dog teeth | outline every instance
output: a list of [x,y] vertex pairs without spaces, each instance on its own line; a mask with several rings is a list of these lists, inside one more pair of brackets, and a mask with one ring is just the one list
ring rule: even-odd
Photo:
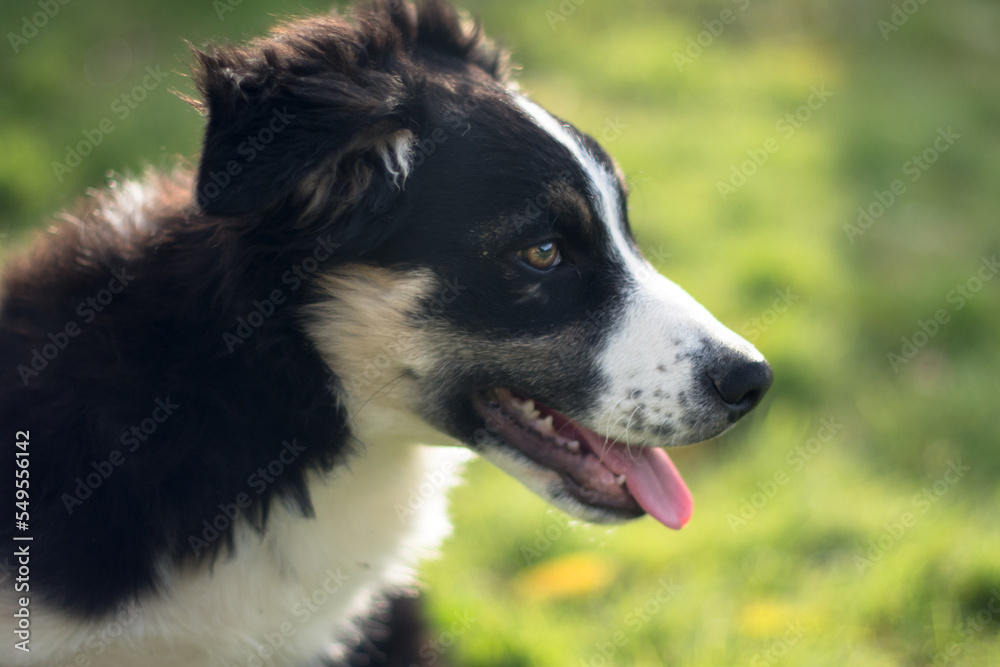
[[624,474],[620,474],[615,477],[615,481],[617,485],[622,486],[624,486],[626,481],[626,477]]
[[572,453],[580,453],[580,445],[578,441],[574,440],[569,441],[565,442],[565,448]]
[[555,433],[553,425],[553,419],[551,415],[549,415],[542,419],[537,419],[532,422],[532,426],[544,434],[554,435]]
[[529,399],[525,402],[519,404],[515,401],[513,404],[522,414],[529,421],[537,420],[540,416],[540,411],[535,408],[534,400]]
[[537,435],[547,439],[560,448],[565,448],[574,453],[578,453],[580,449],[579,443],[575,441],[567,441],[559,437],[554,428],[553,415],[547,415],[541,418],[541,411],[537,408],[534,399],[519,400],[509,390],[502,388],[494,388],[492,392],[492,397],[507,409],[506,416],[513,421],[519,422],[521,426],[530,430]]

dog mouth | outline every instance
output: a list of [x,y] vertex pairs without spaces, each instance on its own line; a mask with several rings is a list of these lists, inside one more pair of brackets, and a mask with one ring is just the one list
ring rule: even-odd
[[474,393],[474,406],[491,430],[501,436],[511,448],[534,463],[558,475],[566,491],[580,503],[626,519],[635,518],[647,513],[661,523],[673,529],[680,529],[689,521],[693,508],[693,501],[689,490],[665,451],[658,448],[627,445],[604,437],[552,409],[529,398],[520,397],[504,387]]

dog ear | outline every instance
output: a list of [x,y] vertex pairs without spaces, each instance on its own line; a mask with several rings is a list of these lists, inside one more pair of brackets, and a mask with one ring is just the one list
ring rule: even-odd
[[341,212],[366,197],[384,200],[398,192],[409,171],[418,123],[413,81],[409,79],[399,31],[388,21],[351,25],[336,15],[289,24],[277,30],[268,38],[242,48],[224,47],[194,52],[198,62],[196,77],[203,101],[199,105],[209,115],[197,180],[197,203],[204,212],[222,217],[291,207],[298,217]]

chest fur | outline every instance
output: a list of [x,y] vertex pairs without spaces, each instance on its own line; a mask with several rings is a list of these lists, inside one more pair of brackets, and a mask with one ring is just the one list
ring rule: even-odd
[[[308,482],[316,516],[307,519],[289,507],[276,506],[263,536],[244,524],[236,526],[234,555],[185,569],[164,569],[164,587],[115,617],[84,623],[41,608],[33,610],[34,647],[28,663],[17,655],[17,664],[69,665],[84,655],[92,666],[184,664],[194,667],[245,665],[305,666],[320,651],[335,649],[339,640],[350,640],[355,618],[365,614],[378,594],[413,586],[416,564],[433,553],[450,530],[445,497],[468,455],[466,450],[405,444],[382,433],[379,442],[366,443],[360,454],[326,476],[313,475]],[[161,663],[154,656],[170,656]]]

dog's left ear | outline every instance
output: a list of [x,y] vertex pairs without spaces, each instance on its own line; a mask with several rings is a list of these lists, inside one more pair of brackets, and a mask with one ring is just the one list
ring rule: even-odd
[[196,75],[208,121],[197,179],[197,203],[208,215],[227,216],[281,210],[302,218],[339,215],[361,203],[384,208],[400,190],[409,171],[418,122],[412,81],[407,78],[398,32],[369,25],[364,31],[335,16],[288,25],[270,38],[243,48],[221,48],[195,52],[199,65]]

